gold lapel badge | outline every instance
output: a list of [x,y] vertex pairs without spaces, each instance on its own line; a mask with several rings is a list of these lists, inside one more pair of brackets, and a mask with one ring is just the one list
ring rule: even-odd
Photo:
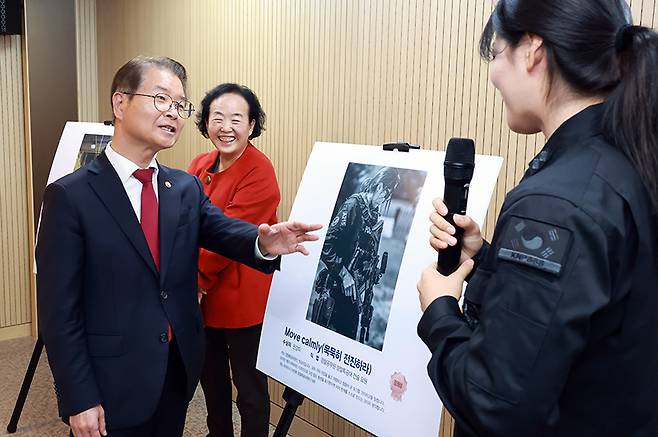
[[212,180],[210,175],[207,175],[204,180],[204,182],[208,185],[210,184],[211,180]]

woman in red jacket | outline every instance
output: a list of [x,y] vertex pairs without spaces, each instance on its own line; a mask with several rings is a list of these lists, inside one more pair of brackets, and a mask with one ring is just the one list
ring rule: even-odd
[[[231,373],[237,390],[237,405],[241,416],[242,436],[256,437],[269,435],[269,396],[266,376],[255,368],[262,323],[272,277],[213,253],[201,249],[199,263],[199,287],[203,296],[201,306],[206,328],[206,357],[201,382],[206,401],[209,437],[233,436],[231,393]],[[280,200],[280,193],[273,166],[268,158],[251,144],[250,140],[259,136],[264,129],[265,114],[256,96],[248,87],[226,82],[210,90],[201,102],[201,109],[196,123],[201,134],[212,142],[216,150],[199,155],[191,162],[188,172],[199,177],[210,200],[228,216],[242,219],[255,224],[277,222],[276,209]]]

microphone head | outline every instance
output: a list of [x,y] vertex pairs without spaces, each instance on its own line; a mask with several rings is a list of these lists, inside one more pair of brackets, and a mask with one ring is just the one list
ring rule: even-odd
[[451,138],[447,146],[446,153],[445,162],[450,163],[458,163],[467,166],[474,166],[475,156],[475,145],[473,139],[461,138]]

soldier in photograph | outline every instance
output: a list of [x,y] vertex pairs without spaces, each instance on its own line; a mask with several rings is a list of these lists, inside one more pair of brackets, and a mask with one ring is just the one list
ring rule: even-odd
[[346,199],[329,225],[316,277],[314,288],[318,296],[313,305],[312,321],[350,338],[363,342],[368,340],[370,324],[373,312],[373,288],[379,281],[384,273],[387,259],[387,253],[382,254],[381,261],[378,254],[383,226],[381,212],[390,205],[392,193],[401,181],[397,168],[384,167],[361,184],[360,190]]

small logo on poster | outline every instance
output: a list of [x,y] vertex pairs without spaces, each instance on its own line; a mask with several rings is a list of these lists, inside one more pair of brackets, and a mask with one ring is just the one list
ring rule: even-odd
[[404,375],[400,372],[396,372],[391,376],[390,381],[391,397],[397,401],[401,401],[403,396],[407,390],[407,381]]

